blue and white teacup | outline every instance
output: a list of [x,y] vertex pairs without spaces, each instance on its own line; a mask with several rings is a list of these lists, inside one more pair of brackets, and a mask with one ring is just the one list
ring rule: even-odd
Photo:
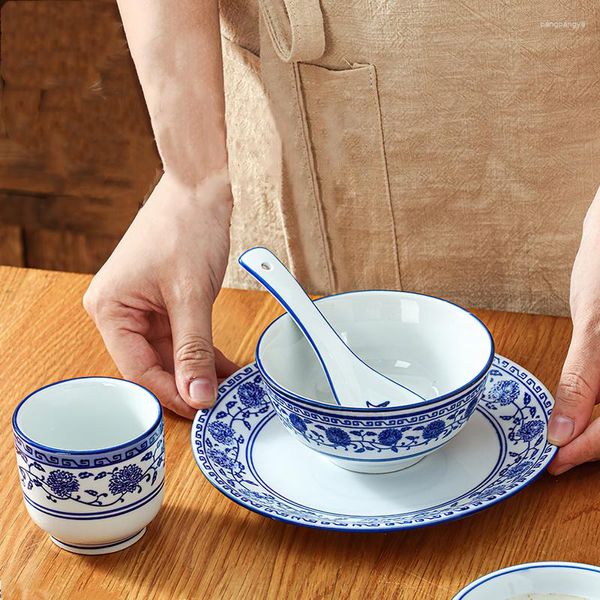
[[26,507],[33,521],[47,533],[58,546],[72,552],[84,554],[103,554],[123,549],[133,544],[143,536],[146,527],[160,510],[164,493],[164,441],[162,409],[158,400],[150,391],[132,382],[106,377],[82,377],[58,382],[39,389],[28,396],[18,405],[13,415],[13,426],[18,470]]
[[385,473],[409,467],[446,444],[456,436],[472,416],[483,393],[494,354],[494,344],[491,334],[480,320],[462,307],[438,298],[409,292],[375,290],[351,292],[325,297],[316,301],[319,309],[354,353],[371,367],[419,394],[424,400],[410,405],[369,407],[341,406],[336,403],[322,367],[309,343],[286,313],[268,326],[258,342],[256,353],[257,364],[272,404],[284,427],[300,442],[346,469],[366,473]]

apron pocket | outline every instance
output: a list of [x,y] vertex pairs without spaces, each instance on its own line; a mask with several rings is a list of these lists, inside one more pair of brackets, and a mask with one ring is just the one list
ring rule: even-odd
[[301,97],[300,107],[306,128],[308,149],[312,159],[311,167],[315,179],[334,271],[337,291],[380,287],[393,280],[400,287],[397,245],[390,195],[375,66],[358,64],[344,70],[334,70],[307,63],[297,63]]

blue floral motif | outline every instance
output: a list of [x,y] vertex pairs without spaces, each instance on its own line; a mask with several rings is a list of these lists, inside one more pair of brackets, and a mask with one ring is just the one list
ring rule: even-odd
[[230,457],[227,453],[221,450],[215,448],[208,450],[207,454],[210,459],[216,464],[224,468],[229,469],[233,469],[235,465],[235,460]]
[[63,499],[69,498],[71,495],[79,490],[79,483],[76,478],[72,473],[62,470],[54,470],[49,473],[46,483],[56,497]]
[[209,424],[208,429],[213,438],[217,441],[227,446],[231,445],[234,441],[235,433],[232,427],[220,421],[216,421]]
[[302,434],[307,431],[307,426],[305,421],[300,417],[294,413],[289,413],[289,419],[291,424],[298,432]]
[[132,464],[133,465],[128,465],[120,469],[116,469],[111,476],[108,487],[110,492],[115,495],[134,492],[138,487],[143,477],[143,471],[139,466]]
[[446,426],[444,420],[439,419],[431,422],[426,425],[424,429],[422,434],[425,439],[430,440],[439,437],[443,432]]
[[484,499],[502,495],[506,493],[506,487],[503,485],[497,485],[481,490],[476,493],[475,497],[479,499]]
[[509,468],[506,472],[506,476],[510,478],[515,478],[520,476],[526,471],[532,467],[534,463],[528,460],[524,460]]
[[395,428],[390,428],[382,431],[378,434],[378,441],[385,446],[389,446],[391,447],[395,446],[402,437],[402,433],[399,429]]
[[[107,507],[117,505],[127,507],[126,495],[135,492],[139,494],[149,490],[157,483],[162,486],[164,479],[158,476],[163,474],[164,458],[164,441],[160,438],[150,447],[146,446],[145,454],[138,453],[139,464],[129,464],[122,467],[115,466],[103,469],[75,468],[64,470],[55,469],[47,472],[43,464],[31,458],[16,445],[18,464],[23,490],[26,496],[30,490],[34,494],[44,493],[46,500],[54,503],[71,502],[88,507]],[[147,486],[141,486],[145,482]]]
[[472,415],[476,408],[479,402],[479,398],[476,397],[476,398],[471,401],[465,411],[465,417],[468,418]]
[[[272,388],[266,387],[265,391],[285,427],[295,435],[301,436],[308,445],[331,448],[352,454],[360,454],[364,453],[386,455],[410,452],[415,452],[452,436],[462,427],[471,415],[466,413],[466,407],[471,406],[471,410],[475,410],[486,381],[457,402],[452,405],[441,415],[429,421],[425,418],[416,420],[405,418],[375,416],[371,422],[368,418],[363,425],[362,419],[350,420],[335,418],[329,420],[323,419],[321,413],[304,410],[299,414],[291,402],[275,393]],[[228,413],[221,411],[216,415],[219,420]]]
[[254,408],[263,405],[265,393],[262,387],[253,382],[247,382],[240,385],[238,389],[238,395],[242,403],[249,408]]
[[521,425],[517,433],[520,438],[525,441],[531,441],[544,431],[544,424],[539,420],[533,420],[531,421],[527,421]]
[[519,395],[519,386],[517,382],[513,380],[502,380],[495,383],[490,390],[488,397],[490,401],[499,403],[500,405],[505,406],[515,402]]
[[351,441],[350,436],[343,429],[336,427],[330,427],[326,429],[326,436],[329,441],[336,446],[341,446],[345,447],[349,445]]

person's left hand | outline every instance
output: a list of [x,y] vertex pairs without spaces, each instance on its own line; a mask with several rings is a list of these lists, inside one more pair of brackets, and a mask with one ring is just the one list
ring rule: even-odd
[[600,397],[600,188],[584,220],[582,239],[572,272],[570,300],[573,325],[573,334],[556,393],[555,405],[549,423],[548,440],[561,448],[547,470],[554,475],[559,475],[582,463],[600,459],[600,419],[591,421],[592,412]]

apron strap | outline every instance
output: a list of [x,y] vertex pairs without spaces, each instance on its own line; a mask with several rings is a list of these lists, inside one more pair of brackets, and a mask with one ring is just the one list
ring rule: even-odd
[[274,48],[279,58],[285,62],[311,61],[320,58],[325,50],[325,36],[323,18],[319,0],[258,0],[263,18]]

